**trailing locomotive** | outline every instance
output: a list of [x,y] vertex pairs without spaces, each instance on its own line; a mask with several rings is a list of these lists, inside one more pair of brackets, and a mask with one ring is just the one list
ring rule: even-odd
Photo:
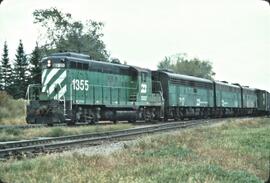
[[270,113],[270,95],[267,91],[249,88],[235,84],[229,84],[225,82],[214,81],[195,77],[177,74],[166,71],[154,71],[133,66],[103,62],[91,60],[89,56],[85,55],[66,52],[68,53],[57,53],[45,58],[41,60],[42,70],[42,78],[41,85],[34,84],[28,86],[27,95],[27,115],[26,119],[27,123],[45,123],[49,124],[65,122],[71,124],[78,122],[96,123],[101,120],[106,120],[115,121],[126,120],[132,122],[138,120],[146,120],[144,121],[192,118],[199,118],[229,116],[254,115],[262,115]]
[[[257,100],[262,101],[257,96],[256,92],[257,90],[241,86],[238,84],[230,84],[226,82],[214,81],[195,77],[177,74],[166,71],[153,71],[153,80],[162,83],[162,87],[164,91],[163,95],[165,100],[165,119],[169,119],[198,118],[217,117],[234,116],[255,115],[259,114]],[[261,114],[266,114],[267,111],[264,107]]]
[[212,114],[212,110],[214,107],[214,88],[213,81],[205,79],[182,75],[173,73],[166,71],[153,71],[153,82],[160,82],[163,90],[163,95],[165,102],[165,111],[164,118],[165,120],[170,119],[182,119],[186,117],[200,117],[207,116]]

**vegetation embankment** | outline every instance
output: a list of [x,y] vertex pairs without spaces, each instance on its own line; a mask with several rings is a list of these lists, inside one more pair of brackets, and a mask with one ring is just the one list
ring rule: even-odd
[[4,129],[0,130],[0,141],[9,141],[14,140],[31,139],[41,137],[56,137],[70,135],[74,135],[90,133],[97,132],[112,131],[125,129],[130,128],[134,125],[130,124],[119,124],[115,125],[114,124],[110,125],[102,125],[90,126],[70,127],[64,127],[66,126],[60,127],[53,127],[47,128],[43,127],[39,128],[21,129],[17,128]]
[[60,155],[51,155],[18,161],[12,160],[0,164],[0,177],[3,181],[10,182],[262,182],[267,179],[269,170],[270,128],[270,119],[251,119],[249,120],[230,120],[226,123],[208,128],[204,127],[166,134],[145,137],[140,139],[136,145],[127,145],[123,151],[117,152],[110,155],[99,155],[89,156],[79,153],[75,153],[70,156]]
[[11,125],[14,124],[26,124],[25,121],[25,101],[22,99],[16,100],[14,99],[5,92],[1,92],[0,90],[0,125],[7,124]]

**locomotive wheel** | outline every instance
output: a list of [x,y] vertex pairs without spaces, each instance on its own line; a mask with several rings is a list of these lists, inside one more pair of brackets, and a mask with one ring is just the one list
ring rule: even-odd
[[129,123],[136,123],[136,122],[135,118],[134,120],[128,120]]
[[96,124],[95,120],[90,120],[92,121],[88,124],[92,125],[95,125]]
[[66,123],[68,124],[66,125],[70,126],[74,126],[75,125],[75,121],[71,121]]
[[75,115],[74,117],[73,115],[69,121],[67,121],[67,125],[70,126],[71,126],[75,125],[76,121]]
[[53,123],[47,123],[47,126],[52,127],[53,127]]
[[94,118],[92,119],[90,124],[94,125],[98,123],[99,122],[98,119]]

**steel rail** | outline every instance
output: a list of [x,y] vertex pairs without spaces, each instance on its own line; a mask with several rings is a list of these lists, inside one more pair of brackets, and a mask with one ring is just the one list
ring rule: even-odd
[[[51,126],[46,124],[33,124],[17,125],[0,125],[0,130],[13,129],[22,129],[39,128],[43,128],[60,127],[72,127],[89,126],[93,124],[83,123],[78,123],[75,125],[68,125],[65,123],[56,123]],[[93,125],[101,125],[114,124],[112,123],[98,123],[96,124]]]
[[43,124],[28,124],[24,125],[0,125],[0,130],[7,129],[21,129],[34,128],[38,128],[45,127],[45,125]]
[[57,124],[52,125],[54,126],[49,126],[46,124],[33,124],[17,125],[0,125],[0,130],[13,129],[25,129],[36,128],[51,127],[66,126],[68,126],[64,123],[61,123]]
[[75,146],[87,144],[89,145],[111,140],[120,139],[146,134],[174,130],[180,128],[184,128],[211,122],[212,123],[218,120],[195,120],[187,122],[176,122],[163,124],[159,125],[155,125],[148,127],[137,128],[118,131],[98,133],[94,134],[89,134],[73,136],[67,136],[63,137],[53,138],[46,142],[46,138],[43,144],[38,144],[34,145],[29,143],[25,143],[24,146],[18,147],[13,147],[0,150],[0,158],[7,158],[13,156],[19,155],[25,153],[37,153],[58,150],[64,148],[69,148]]

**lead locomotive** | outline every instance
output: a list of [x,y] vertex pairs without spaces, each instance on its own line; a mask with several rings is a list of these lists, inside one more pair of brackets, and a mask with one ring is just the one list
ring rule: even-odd
[[29,85],[27,93],[28,102],[27,109],[27,123],[53,123],[66,122],[72,124],[79,121],[83,122],[94,123],[100,120],[108,120],[112,121],[123,120],[134,121],[138,119],[146,120],[159,119],[163,117],[164,101],[161,91],[153,91],[152,84],[158,85],[159,83],[152,83],[151,74],[151,70],[130,66],[90,60],[90,57],[85,55],[72,53],[57,53],[45,58],[41,61],[42,67],[42,80],[41,85]]

